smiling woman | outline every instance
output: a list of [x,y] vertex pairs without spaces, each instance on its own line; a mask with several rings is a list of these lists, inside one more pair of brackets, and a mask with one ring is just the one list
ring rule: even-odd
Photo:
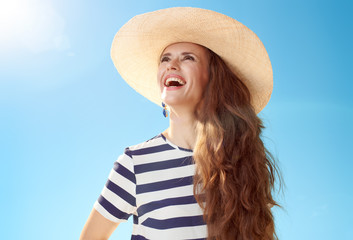
[[[161,100],[170,107],[174,107],[172,112],[181,112],[187,110],[182,108],[187,108],[193,112],[196,105],[200,100],[208,81],[208,73],[209,53],[207,49],[199,45],[191,43],[176,43],[167,47],[162,54],[157,77],[161,90]],[[178,110],[174,108],[180,108]]]
[[127,148],[117,160],[82,232],[81,239],[107,239],[119,224],[132,216],[134,221],[132,239],[194,239],[225,240],[232,239],[255,240],[271,240],[276,238],[271,207],[277,204],[272,195],[277,172],[276,164],[260,138],[263,124],[256,114],[262,110],[269,100],[272,90],[272,69],[266,50],[257,36],[246,27],[237,21],[224,15],[204,9],[181,7],[161,10],[136,16],[123,26],[116,35],[112,47],[111,53],[114,64],[126,82],[148,99],[163,106],[167,105],[170,111],[169,126],[166,130],[147,141]]

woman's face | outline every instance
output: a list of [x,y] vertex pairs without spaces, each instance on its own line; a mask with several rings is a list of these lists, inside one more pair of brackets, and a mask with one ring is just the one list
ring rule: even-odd
[[196,44],[190,43],[174,43],[176,44],[169,45],[163,52],[160,59],[158,74],[158,79],[161,92],[161,97],[163,102],[172,107],[182,106],[187,107],[193,110],[197,104],[201,99],[203,92],[207,85],[209,77],[208,71],[209,59],[209,53],[206,48]]

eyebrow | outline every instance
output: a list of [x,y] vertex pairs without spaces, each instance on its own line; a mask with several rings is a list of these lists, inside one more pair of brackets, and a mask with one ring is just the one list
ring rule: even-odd
[[[186,55],[191,54],[197,56],[195,53],[191,52],[184,52],[180,54],[182,55]],[[166,54],[161,55],[161,57],[165,56],[169,56],[173,55],[170,53],[164,53]]]

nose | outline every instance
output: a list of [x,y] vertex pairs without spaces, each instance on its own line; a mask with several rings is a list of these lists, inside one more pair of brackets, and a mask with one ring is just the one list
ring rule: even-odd
[[167,70],[178,70],[179,68],[179,64],[177,59],[171,59],[167,64],[166,66]]

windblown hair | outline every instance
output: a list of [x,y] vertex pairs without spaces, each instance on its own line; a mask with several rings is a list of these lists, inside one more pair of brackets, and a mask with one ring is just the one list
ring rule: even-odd
[[274,218],[271,212],[271,205],[279,206],[272,197],[275,179],[278,175],[280,181],[281,176],[272,156],[265,147],[260,137],[263,126],[262,122],[255,113],[251,103],[251,96],[249,90],[227,66],[221,58],[210,50],[209,82],[202,101],[199,105],[196,115],[198,121],[197,126],[197,141],[194,150],[194,159],[197,169],[194,179],[194,194],[204,213],[204,219],[207,224],[209,240],[226,240],[230,239],[243,240],[272,240],[277,238],[274,228]]

